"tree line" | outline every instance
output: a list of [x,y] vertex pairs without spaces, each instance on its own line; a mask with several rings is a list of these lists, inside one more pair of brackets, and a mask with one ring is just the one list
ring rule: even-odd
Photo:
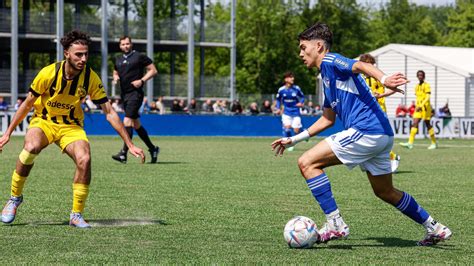
[[[456,0],[455,5],[439,6],[417,5],[406,0],[393,0],[372,5],[354,0],[237,0],[236,19],[237,60],[236,65],[236,91],[241,94],[273,94],[281,84],[283,72],[290,71],[295,72],[296,82],[306,94],[314,94],[316,74],[314,70],[308,71],[299,58],[297,34],[317,21],[326,22],[333,31],[334,39],[332,50],[352,58],[391,43],[463,47],[474,47],[474,0]],[[174,19],[177,25],[184,24],[187,16],[187,0],[154,0],[154,15],[156,28],[163,19]],[[228,48],[205,48],[204,75],[219,76],[228,76],[230,72],[230,56]],[[195,22],[200,16],[201,1],[205,4],[205,21],[230,25],[230,0],[199,0],[195,0]],[[187,59],[186,52],[156,52],[154,57],[159,73],[169,74],[172,61],[175,65],[174,71],[177,75],[187,73]],[[137,18],[146,18],[146,0],[128,0]],[[31,10],[45,11],[47,6],[44,1],[32,1]],[[94,8],[87,7],[87,3],[81,3],[81,11],[100,17],[100,12]],[[197,80],[200,74],[199,52],[195,52],[195,75]],[[120,19],[122,0],[116,0],[115,18]],[[100,59],[91,57],[91,62],[95,68],[100,67]],[[72,12],[67,5],[65,12],[67,17]],[[39,57],[40,61],[47,60],[47,57]]]

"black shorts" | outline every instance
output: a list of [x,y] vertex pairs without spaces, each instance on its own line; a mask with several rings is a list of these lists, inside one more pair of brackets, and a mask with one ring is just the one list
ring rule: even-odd
[[144,95],[138,95],[135,97],[122,97],[123,99],[123,105],[125,113],[125,117],[133,119],[136,119],[140,117],[139,110],[143,102]]

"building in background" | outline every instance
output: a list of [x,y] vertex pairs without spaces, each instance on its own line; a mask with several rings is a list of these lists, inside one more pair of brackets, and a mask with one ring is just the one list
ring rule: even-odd
[[468,116],[474,116],[474,48],[443,47],[437,46],[411,45],[397,44],[390,44],[370,52],[376,59],[378,67],[388,74],[397,72],[401,72],[405,74],[411,82],[406,85],[406,95],[396,94],[386,98],[387,112],[391,117],[395,116],[395,110],[400,103],[408,105],[416,99],[414,89],[417,82],[416,73],[419,69],[425,71],[426,75],[426,81],[431,85],[431,102],[434,108],[440,108],[449,102],[449,107],[453,116],[459,117]]
[[[147,83],[147,96],[150,98],[160,96],[196,98],[203,97],[219,97],[231,99],[235,96],[234,80],[235,66],[235,0],[231,1],[223,0],[223,5],[230,5],[230,21],[223,23],[206,19],[208,0],[190,1],[186,7],[174,0],[158,1],[149,0],[138,8],[131,0],[54,0],[34,1],[30,0],[10,1],[0,0],[0,95],[7,97],[10,103],[15,103],[17,98],[25,95],[32,80],[43,65],[62,58],[62,50],[56,40],[71,29],[79,29],[90,34],[93,42],[90,47],[91,63],[99,66],[101,77],[107,87],[109,97],[120,92],[111,87],[111,67],[109,63],[113,54],[119,52],[118,38],[123,35],[130,35],[134,41],[134,48],[153,58],[155,53],[169,53],[169,74],[159,74],[155,81]],[[230,77],[204,76],[204,63],[194,68],[194,59],[199,57],[199,62],[205,62],[205,49],[228,48],[231,66]],[[179,72],[177,67],[178,53],[184,53],[190,66],[187,73]],[[155,11],[162,6],[167,10]]]

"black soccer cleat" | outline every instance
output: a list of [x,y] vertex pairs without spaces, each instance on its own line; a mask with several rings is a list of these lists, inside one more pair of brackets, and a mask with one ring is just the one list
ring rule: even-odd
[[149,150],[151,157],[151,163],[157,163],[158,155],[160,151],[160,148],[157,146],[154,147],[156,148]]
[[125,152],[121,151],[117,154],[112,156],[112,160],[113,159],[121,163],[126,163],[127,161],[127,156]]

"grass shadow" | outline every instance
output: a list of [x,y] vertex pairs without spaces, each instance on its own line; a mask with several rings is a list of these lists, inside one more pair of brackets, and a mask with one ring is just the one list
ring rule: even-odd
[[401,175],[405,174],[416,173],[413,171],[398,171],[392,175]]
[[166,221],[157,219],[96,219],[94,220],[87,220],[90,224],[91,226],[102,227],[116,227],[131,226],[152,225],[156,224],[161,225],[170,225]]
[[[161,225],[170,225],[166,221],[157,219],[95,219],[89,220],[85,220],[93,227],[120,227],[133,226],[154,225],[156,224]],[[24,223],[18,223],[6,224],[3,226],[69,226],[69,221],[57,222],[42,221],[38,222]]]
[[[184,162],[170,161],[159,161],[156,163],[154,163],[159,165],[162,164],[171,164],[169,165],[174,164],[188,164],[188,162]],[[151,162],[147,162],[147,164],[152,164]]]
[[[390,247],[403,248],[408,247],[413,248],[417,248],[416,241],[403,239],[399,238],[389,237],[369,237],[371,238],[359,239],[363,241],[367,240],[376,241],[376,244],[352,244],[351,239],[342,241],[349,244],[332,244],[334,243],[316,245],[312,248],[325,249],[353,250],[353,248],[362,247],[371,247],[392,248]],[[454,246],[445,244],[446,243],[442,243],[437,245],[426,247],[427,248],[433,248],[447,250],[455,250]]]

